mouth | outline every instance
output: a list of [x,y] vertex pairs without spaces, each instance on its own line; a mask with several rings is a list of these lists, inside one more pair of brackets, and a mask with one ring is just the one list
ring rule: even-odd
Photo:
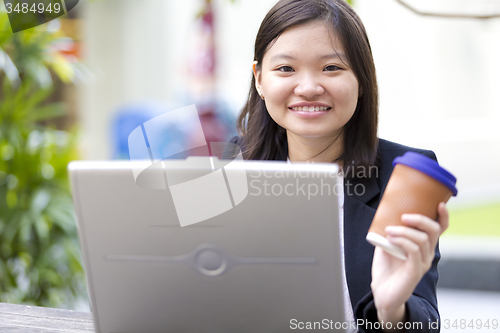
[[321,106],[305,106],[301,107],[289,107],[289,109],[293,111],[306,112],[312,112],[327,111],[331,109],[331,107]]

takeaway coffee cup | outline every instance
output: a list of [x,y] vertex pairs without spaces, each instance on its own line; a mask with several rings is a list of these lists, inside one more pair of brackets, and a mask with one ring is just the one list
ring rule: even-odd
[[392,225],[402,225],[401,215],[407,213],[424,215],[434,220],[438,217],[437,208],[440,202],[447,202],[451,196],[457,196],[456,178],[450,173],[444,169],[435,161],[423,155],[412,152],[407,152],[402,156],[395,158],[393,162],[394,169],[368,232],[366,239],[373,245],[382,247],[385,251],[401,259],[406,259],[406,252],[401,248],[391,243],[386,237],[385,227]]

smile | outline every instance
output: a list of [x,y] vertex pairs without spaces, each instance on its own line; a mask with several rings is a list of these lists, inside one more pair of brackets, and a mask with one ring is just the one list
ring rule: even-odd
[[317,107],[311,106],[306,106],[304,107],[294,107],[290,108],[291,110],[296,111],[306,111],[311,112],[322,111],[326,111],[332,108],[328,107],[323,107],[315,106]]

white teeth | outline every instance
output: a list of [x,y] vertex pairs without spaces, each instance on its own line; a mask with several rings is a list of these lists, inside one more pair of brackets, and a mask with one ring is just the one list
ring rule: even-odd
[[306,111],[310,112],[321,111],[327,111],[328,109],[328,107],[323,107],[315,106],[317,107],[312,106],[308,107],[307,106],[305,107],[293,107],[292,110],[297,111]]

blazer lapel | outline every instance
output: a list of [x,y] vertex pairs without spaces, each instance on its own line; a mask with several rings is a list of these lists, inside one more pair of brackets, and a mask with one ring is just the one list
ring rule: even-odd
[[[352,305],[354,310],[356,304],[370,291],[371,275],[371,265],[374,248],[365,238],[376,210],[375,207],[379,200],[380,189],[377,183],[376,177],[357,179],[348,178],[344,180],[344,250],[346,277]],[[366,279],[369,279],[368,283],[366,283]]]

